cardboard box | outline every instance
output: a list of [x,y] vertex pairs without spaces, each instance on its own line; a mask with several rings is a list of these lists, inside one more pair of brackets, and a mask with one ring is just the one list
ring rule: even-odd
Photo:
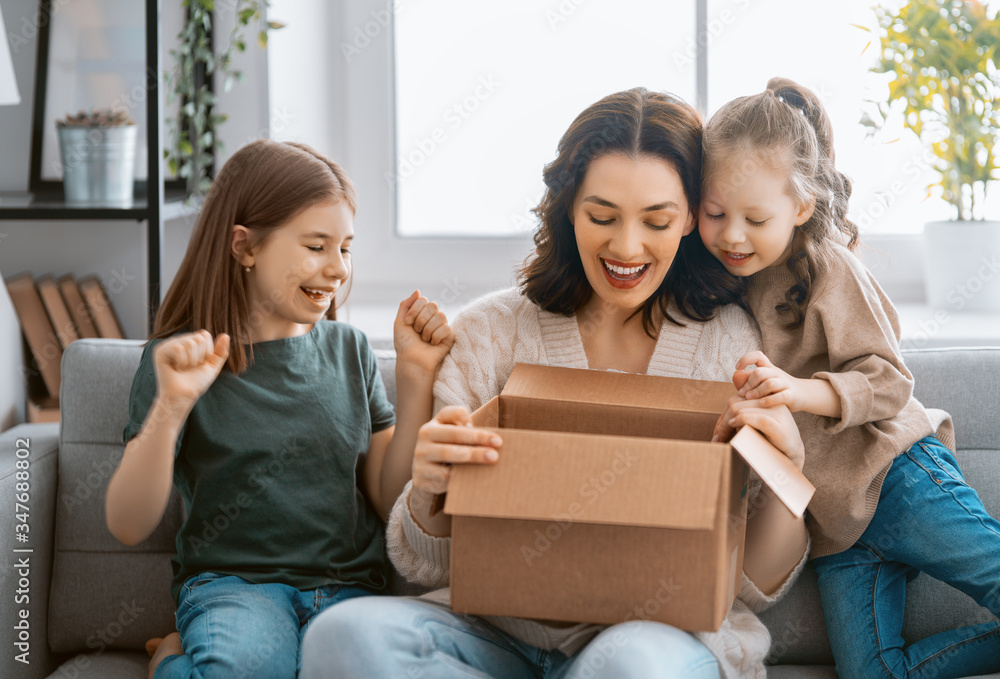
[[657,620],[691,631],[717,631],[740,588],[747,505],[748,463],[792,511],[800,517],[814,489],[793,464],[756,431],[745,427],[728,443],[710,443],[715,422],[735,390],[731,384],[640,375],[518,364],[500,395],[474,413],[476,426],[496,427],[504,440],[499,462],[493,466],[459,465],[453,467],[444,509],[452,517],[451,604],[455,612],[611,624],[632,619]]

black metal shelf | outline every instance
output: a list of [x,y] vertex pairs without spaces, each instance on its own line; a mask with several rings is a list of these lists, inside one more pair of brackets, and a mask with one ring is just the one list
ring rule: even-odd
[[49,36],[52,8],[52,0],[41,0],[39,10],[39,29],[33,121],[30,193],[15,197],[0,197],[0,220],[102,220],[145,221],[147,225],[148,327],[151,333],[160,300],[161,255],[163,248],[163,234],[164,206],[167,200],[161,166],[163,154],[160,133],[160,106],[159,75],[162,71],[160,60],[160,0],[145,0],[145,78],[147,173],[144,191],[138,191],[132,205],[124,207],[70,205],[66,203],[60,187],[53,189],[52,182],[43,182],[40,175],[42,135],[45,122],[45,98],[47,83]]
[[[38,193],[10,193],[0,194],[0,220],[125,220],[146,221],[150,215],[149,203],[146,195],[136,195],[131,204],[121,206],[99,205],[84,205],[67,203],[62,191],[47,191]],[[164,197],[164,206],[168,212],[182,213],[186,211],[180,205],[186,198],[184,191],[166,190]]]

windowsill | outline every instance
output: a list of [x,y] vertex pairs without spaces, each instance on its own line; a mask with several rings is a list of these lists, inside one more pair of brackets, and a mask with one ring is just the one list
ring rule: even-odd
[[900,304],[896,306],[900,316],[901,334],[901,348],[906,349],[914,349],[965,346],[1000,346],[1000,312],[977,312],[936,309],[924,304]]
[[[902,337],[900,346],[904,349],[913,349],[961,346],[1000,346],[1000,313],[957,311],[933,308],[923,304],[898,304]],[[372,344],[378,348],[392,348],[392,327],[397,307],[385,305],[352,305],[344,319],[365,332]],[[449,319],[453,319],[461,308],[445,306],[444,310]]]

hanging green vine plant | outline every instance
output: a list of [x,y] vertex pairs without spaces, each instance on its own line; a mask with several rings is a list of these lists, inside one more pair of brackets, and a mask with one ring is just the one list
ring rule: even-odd
[[[186,181],[188,192],[196,196],[207,192],[212,183],[211,174],[216,154],[223,152],[223,144],[216,133],[218,126],[226,121],[227,115],[215,113],[216,94],[211,90],[210,83],[222,79],[224,92],[228,92],[235,83],[244,81],[244,73],[232,66],[236,52],[244,52],[247,48],[245,36],[249,26],[260,19],[268,5],[267,0],[229,0],[236,19],[226,47],[216,55],[212,48],[212,31],[215,0],[182,0],[188,18],[178,36],[179,48],[169,51],[175,62],[174,68],[166,74],[167,104],[180,100],[181,108],[178,117],[167,119],[169,130],[168,146],[164,151],[170,173]],[[268,31],[283,28],[280,22],[268,21],[265,27],[257,32],[257,41],[261,48],[267,48]]]

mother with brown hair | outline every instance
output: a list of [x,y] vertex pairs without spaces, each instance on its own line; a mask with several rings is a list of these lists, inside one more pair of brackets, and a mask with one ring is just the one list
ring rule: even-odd
[[[434,495],[446,492],[452,464],[493,464],[504,453],[499,435],[471,427],[470,412],[500,393],[516,362],[728,381],[740,356],[760,346],[759,332],[737,302],[740,291],[694,233],[701,185],[702,118],[689,105],[673,96],[637,88],[607,96],[580,113],[560,142],[557,157],[544,171],[546,194],[535,211],[540,220],[533,253],[520,272],[520,285],[476,300],[454,320],[455,345],[439,371],[434,390],[436,417],[421,428],[413,463],[413,480],[395,504],[387,530],[388,552],[398,570],[411,582],[444,588],[449,582],[450,516],[428,512]],[[787,590],[806,560],[808,538],[804,525],[757,483],[754,515],[748,518],[742,587],[727,618],[717,633],[689,633],[658,622],[632,621],[610,626],[454,614],[445,588],[419,598],[369,598],[341,603],[318,618],[304,640],[302,677],[460,677],[545,678],[763,677],[770,635],[754,613],[771,605]],[[732,401],[728,416],[759,429],[802,469],[803,445],[787,408],[763,409],[752,401]]]

